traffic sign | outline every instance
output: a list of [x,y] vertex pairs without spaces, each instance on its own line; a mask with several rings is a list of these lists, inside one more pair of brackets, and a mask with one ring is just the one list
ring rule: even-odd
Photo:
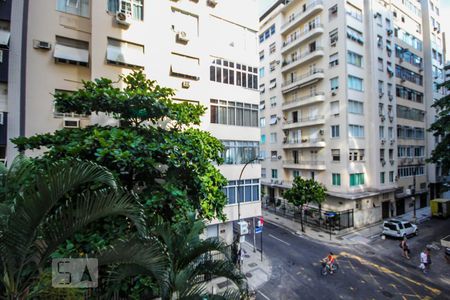
[[262,227],[255,227],[255,234],[262,233]]

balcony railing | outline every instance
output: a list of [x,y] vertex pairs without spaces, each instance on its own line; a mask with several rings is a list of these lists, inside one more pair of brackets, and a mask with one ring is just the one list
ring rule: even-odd
[[291,99],[284,101],[282,105],[284,106],[292,103],[304,101],[316,96],[325,96],[325,93],[323,92],[314,92],[309,95],[300,97],[294,97]]
[[302,7],[302,10],[296,13],[291,17],[290,17],[289,21],[285,23],[281,26],[281,30],[285,29],[287,27],[294,22],[295,22],[300,19],[304,16],[310,13],[311,10],[318,5],[324,4],[322,3],[324,2],[320,0],[316,0],[307,5],[304,9]]
[[304,138],[300,139],[288,139],[285,144],[289,145],[302,144],[316,144],[320,142],[324,142],[325,141],[324,138]]
[[310,32],[318,28],[324,28],[323,24],[315,24],[314,27],[305,29],[299,33],[294,34],[292,38],[283,42],[282,48],[286,48],[287,47],[291,44],[299,40]]
[[283,163],[284,164],[305,165],[310,165],[315,166],[324,165],[325,163],[324,161],[312,160],[313,161],[297,160],[299,161],[291,160],[284,160]]
[[324,48],[319,46],[320,47],[317,47],[313,50],[302,54],[294,57],[293,59],[289,60],[283,61],[282,66],[283,67],[289,66],[291,64],[301,60],[302,59],[318,52],[319,51],[324,50]]
[[296,120],[289,120],[284,122],[283,124],[293,124],[298,123],[311,121],[322,120],[324,119],[324,115],[318,115],[314,116],[309,116],[305,118],[299,118]]
[[289,80],[285,81],[282,85],[282,87],[284,87],[297,82],[314,75],[317,74],[321,73],[322,75],[324,72],[324,70],[322,69],[315,69],[305,74],[303,74],[299,76],[295,77],[291,80]]

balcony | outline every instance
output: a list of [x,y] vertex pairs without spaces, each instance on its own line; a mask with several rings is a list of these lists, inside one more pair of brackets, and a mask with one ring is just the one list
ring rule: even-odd
[[309,95],[300,97],[296,96],[295,97],[291,97],[291,99],[287,100],[282,104],[282,108],[283,110],[287,110],[303,106],[321,102],[325,101],[325,93],[323,92],[315,92]]
[[284,168],[293,169],[301,169],[320,170],[324,170],[326,169],[325,162],[323,161],[319,161],[315,160],[309,161],[300,160],[296,161],[292,160],[286,160],[284,161],[283,162],[283,166]]
[[322,148],[326,146],[326,144],[323,138],[305,138],[301,139],[289,139],[283,144],[283,148],[286,149],[310,148]]
[[303,87],[316,82],[323,79],[324,77],[324,70],[322,69],[315,69],[305,74],[295,77],[290,80],[285,81],[282,85],[282,93],[286,93],[295,90],[295,89]]
[[[306,6],[301,8],[291,17],[289,17],[289,21],[283,24],[280,31],[282,35],[283,34],[294,27],[307,18],[318,12],[323,10],[323,1],[319,0],[312,2]],[[287,4],[282,10],[286,11],[290,8]]]
[[290,129],[295,128],[312,126],[324,124],[325,123],[325,119],[324,115],[317,115],[315,116],[310,116],[308,117],[295,120],[289,120],[284,122],[282,128],[283,129]]
[[315,24],[314,27],[305,30],[299,33],[296,33],[293,37],[288,40],[284,41],[281,49],[281,53],[283,54],[305,41],[315,37],[323,33],[324,32],[323,25],[321,24]]
[[323,57],[324,55],[323,47],[316,47],[314,50],[295,57],[291,60],[283,62],[281,71],[283,72],[287,72],[303,64],[320,57]]

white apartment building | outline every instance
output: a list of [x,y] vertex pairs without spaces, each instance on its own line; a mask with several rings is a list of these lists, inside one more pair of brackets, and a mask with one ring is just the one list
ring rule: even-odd
[[[427,146],[426,134],[429,103],[426,93],[432,90],[432,82],[424,78],[428,72],[424,67],[428,62],[424,40],[430,40],[430,31],[421,22],[427,13],[418,0],[354,0],[312,1],[293,0],[276,2],[260,19],[259,47],[261,153],[266,156],[262,166],[263,191],[267,200],[276,204],[296,176],[314,179],[326,185],[328,197],[323,209],[339,212],[352,210],[352,225],[357,227],[427,206],[428,176],[431,167],[425,166],[425,158],[431,149]],[[410,193],[414,179],[416,183],[415,196]]]
[[[219,236],[230,242],[233,236],[232,221],[238,218],[237,198],[241,201],[241,218],[249,218],[261,215],[260,190],[260,164],[252,164],[247,167],[239,183],[238,178],[246,160],[257,156],[260,133],[257,122],[259,95],[257,88],[257,36],[258,24],[256,0],[240,0],[236,10],[237,1],[205,0],[155,1],[133,0],[51,0],[33,1],[26,0],[12,2],[11,50],[8,93],[8,137],[29,136],[40,133],[52,132],[66,125],[68,116],[54,111],[52,93],[58,90],[72,91],[82,87],[81,81],[104,77],[115,79],[137,67],[142,68],[150,79],[156,80],[159,84],[176,90],[175,100],[199,103],[209,108],[200,125],[203,129],[209,131],[226,145],[225,164],[218,167],[230,183],[225,189],[229,203],[224,210],[229,220],[225,223],[214,221],[208,225],[207,236]],[[70,115],[72,121],[74,117],[82,127],[96,122],[105,123],[111,121],[104,117],[89,117]],[[16,154],[12,144],[7,145],[7,160],[12,159]]]

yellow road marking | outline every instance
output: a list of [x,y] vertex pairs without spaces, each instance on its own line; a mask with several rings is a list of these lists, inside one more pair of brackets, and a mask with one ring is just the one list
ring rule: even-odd
[[440,289],[433,288],[423,283],[421,283],[410,278],[393,271],[387,268],[366,260],[358,256],[345,252],[342,252],[338,255],[354,259],[358,261],[362,264],[368,265],[371,266],[380,271],[403,279],[410,282],[423,287],[427,289],[436,295],[440,295],[441,293]]

